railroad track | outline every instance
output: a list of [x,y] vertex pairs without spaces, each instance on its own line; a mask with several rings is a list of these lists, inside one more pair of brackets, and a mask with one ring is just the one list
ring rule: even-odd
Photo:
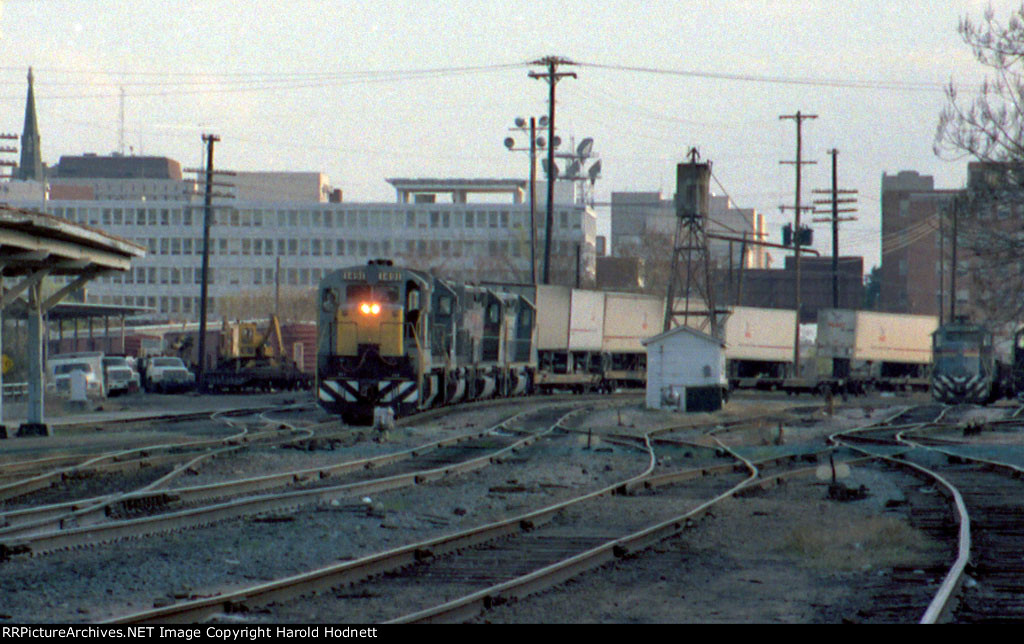
[[[0,531],[0,554],[13,555],[36,554],[207,525],[233,518],[288,511],[304,506],[336,502],[340,499],[418,485],[480,469],[505,459],[550,431],[510,430],[521,416],[532,414],[539,423],[553,413],[549,408],[538,411],[515,413],[489,428],[459,435],[397,452],[318,468],[225,482],[213,485],[165,490],[150,490],[98,500],[69,514],[48,516],[35,522],[23,522]],[[350,483],[336,482],[346,472],[373,473]],[[301,488],[242,497],[256,490],[283,487]],[[116,518],[131,514],[134,518]]]
[[[961,623],[1024,620],[1024,601],[1021,597],[1023,566],[1019,554],[1024,547],[1024,532],[1019,522],[1024,471],[1021,465],[978,456],[976,447],[963,440],[938,439],[924,435],[927,431],[949,430],[950,426],[924,422],[920,425],[891,428],[893,445],[899,447],[899,455],[882,457],[894,467],[909,469],[929,482],[931,487],[916,490],[917,494],[930,491],[934,501],[940,492],[949,502],[938,505],[918,498],[912,518],[916,526],[938,538],[949,542],[957,557],[948,569],[917,570],[894,576],[887,594],[896,599],[881,602],[872,616],[887,621],[892,606],[907,603],[909,596],[920,602],[922,583],[935,587],[919,619],[923,623],[950,621]],[[991,423],[1005,430],[1010,425],[1024,430],[1024,423],[1015,419],[1020,410],[1015,410],[1013,419]],[[1024,460],[1019,446],[1016,450],[1018,462]]]
[[[515,516],[491,525],[367,556],[358,560],[186,605],[126,616],[124,620],[144,622],[213,619],[225,612],[235,613],[230,621],[338,621],[351,620],[444,621],[467,618],[487,607],[513,600],[607,562],[630,556],[682,530],[715,503],[748,489],[774,486],[787,475],[810,476],[817,470],[789,453],[770,460],[799,466],[761,479],[755,465],[733,454],[729,462],[709,462],[732,452],[721,443],[703,467],[668,471],[659,466],[647,437],[650,463],[646,470],[594,492],[531,513]],[[427,600],[428,606],[412,614],[396,615],[394,605],[404,592]],[[671,438],[658,440],[677,452],[708,447]],[[328,588],[335,589],[326,600],[308,596]],[[348,606],[357,605],[355,613],[340,612],[335,599]],[[601,437],[602,442],[613,439],[636,443],[636,437]],[[442,605],[430,606],[429,598],[449,597]],[[304,595],[301,605],[289,600]],[[622,517],[631,517],[629,525],[623,525]],[[274,604],[271,613],[263,607]]]
[[[193,621],[212,618],[255,623],[268,620],[335,621],[340,619],[419,621],[467,619],[486,607],[501,605],[610,561],[625,561],[647,547],[693,525],[709,501],[768,490],[790,478],[814,476],[823,458],[823,449],[775,447],[762,458],[746,458],[752,462],[739,472],[736,457],[707,437],[683,438],[665,432],[647,440],[658,450],[644,472],[623,477],[594,493],[595,497],[546,517],[535,510],[492,524],[489,536],[467,530],[368,552],[338,564],[273,581],[223,588],[194,586],[170,607],[121,614],[126,621]],[[871,621],[915,621],[943,580],[943,570],[895,567],[871,591],[875,605],[862,617]],[[934,482],[907,486],[907,499],[915,524],[945,540],[958,528]],[[917,437],[924,434],[910,430],[927,425],[927,415],[917,418],[905,416],[887,419],[901,428],[865,428],[853,435],[889,432]],[[416,609],[388,610],[387,603],[412,588],[411,594],[449,600],[437,605],[423,600]],[[857,446],[885,456],[922,448],[860,441]],[[326,502],[336,512],[366,512],[359,503],[336,498]],[[600,436],[602,445],[637,445],[636,436]],[[460,460],[479,449],[465,445],[449,450]],[[579,446],[584,430],[565,421],[558,428],[575,432]],[[293,520],[277,510],[259,514],[269,520]],[[525,454],[510,452],[505,463],[527,463]],[[632,515],[637,523],[613,525],[615,518]],[[492,485],[492,492],[515,496],[515,490]],[[337,609],[338,599],[358,611],[347,614]],[[640,516],[639,508],[649,512],[653,507],[668,514]],[[848,459],[845,448],[835,452],[841,464]],[[977,579],[972,575],[966,583],[969,591]],[[937,421],[940,410],[928,413]],[[414,569],[423,573],[408,577]]]
[[[233,429],[226,438],[189,441],[147,446],[100,454],[73,465],[9,483],[4,487],[8,493],[23,497],[39,490],[46,490],[45,499],[66,497],[66,501],[42,502],[33,495],[28,498],[35,503],[16,508],[11,500],[7,505],[13,509],[0,512],[0,539],[27,532],[38,532],[47,528],[58,529],[66,525],[75,525],[92,517],[113,514],[118,506],[144,505],[147,494],[159,490],[184,473],[195,471],[203,461],[223,456],[248,446],[261,445],[279,445],[312,435],[314,429],[267,418],[264,411],[249,423],[237,413],[221,417],[213,415]],[[111,491],[93,496],[81,496],[104,488]],[[136,490],[123,491],[136,485]]]

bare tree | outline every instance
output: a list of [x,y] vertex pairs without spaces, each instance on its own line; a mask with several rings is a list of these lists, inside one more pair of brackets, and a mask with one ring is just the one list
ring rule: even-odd
[[983,20],[977,22],[968,17],[961,18],[958,31],[978,62],[989,69],[989,74],[971,100],[963,101],[952,82],[946,90],[947,102],[940,115],[933,146],[936,156],[949,159],[969,159],[967,189],[951,205],[943,228],[950,230],[955,216],[957,227],[957,290],[966,289],[970,294],[966,311],[959,303],[957,311],[988,322],[1003,323],[1024,319],[1024,231],[1019,204],[1024,203],[1024,9],[1024,4],[1010,15],[1005,24],[998,20],[991,6],[985,11]]
[[1018,163],[1024,160],[1024,139],[1021,134],[1024,120],[1024,4],[1010,16],[1005,26],[998,22],[991,6],[985,12],[983,22],[977,23],[966,17],[961,19],[958,30],[963,40],[971,49],[977,61],[991,70],[991,76],[983,81],[977,96],[966,106],[961,103],[956,87],[951,83],[946,90],[947,104],[941,113],[935,138],[934,151],[938,156],[971,157],[981,161]]

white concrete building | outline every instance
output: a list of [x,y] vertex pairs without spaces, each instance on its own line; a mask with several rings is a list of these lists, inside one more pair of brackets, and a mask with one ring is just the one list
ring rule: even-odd
[[686,326],[679,326],[641,342],[647,348],[647,377],[645,402],[647,408],[677,411],[711,411],[721,408],[722,394],[728,387],[725,366],[725,343],[711,336]]
[[[662,236],[671,244],[676,231],[677,219],[674,199],[664,199],[661,192],[613,192],[611,204],[611,247],[613,256],[622,257],[636,256],[643,247],[644,239],[652,236]],[[708,233],[742,240],[745,235],[748,240],[768,241],[764,216],[753,209],[736,208],[727,197],[711,195],[709,199],[709,221],[706,227]],[[724,268],[730,265],[730,250],[732,254],[732,265],[739,267],[741,262],[742,242],[731,242],[719,239],[709,239],[709,250],[712,261]],[[767,257],[763,246],[748,244],[745,268],[767,268]]]
[[[365,263],[369,259],[387,257],[405,265],[428,270],[466,281],[529,282],[530,235],[529,204],[522,201],[475,203],[437,199],[467,184],[499,184],[502,192],[527,191],[526,180],[392,179],[392,184],[422,195],[434,195],[434,199],[389,203],[324,203],[304,186],[306,200],[290,200],[297,193],[281,183],[281,193],[271,193],[266,200],[222,200],[215,202],[210,251],[209,315],[218,316],[218,298],[273,289],[278,278],[282,289],[314,289],[323,275],[345,266]],[[199,314],[204,209],[201,203],[149,199],[45,201],[45,212],[137,242],[148,250],[146,257],[133,263],[130,273],[99,278],[90,284],[87,302],[151,307],[169,319],[194,320]],[[578,264],[583,285],[592,284],[595,273],[596,214],[583,203],[561,202],[555,204],[552,259],[552,283],[575,285]],[[543,205],[538,205],[538,268],[543,255]],[[38,210],[44,205],[37,200],[21,203],[11,205]]]

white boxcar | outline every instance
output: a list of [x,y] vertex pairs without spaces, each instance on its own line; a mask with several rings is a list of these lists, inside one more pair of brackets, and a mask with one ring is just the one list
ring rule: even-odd
[[604,322],[605,292],[599,291],[573,289],[571,293],[571,307],[569,329],[569,351],[601,351],[602,347]]
[[817,345],[818,358],[835,358],[882,363],[929,364],[932,359],[932,334],[938,327],[938,317],[931,316],[831,309],[819,310]]
[[537,348],[541,351],[567,351],[569,342],[569,316],[571,293],[569,287],[548,285],[538,285],[535,300],[537,318],[538,340]]
[[771,309],[737,306],[732,308],[725,324],[725,355],[727,360],[735,360],[792,363],[794,351],[793,341],[796,328],[796,310],[780,309]]
[[645,350],[641,342],[660,333],[663,327],[664,307],[665,298],[651,295],[607,292],[605,298],[603,335],[601,348],[603,352],[611,353],[632,352],[643,353]]

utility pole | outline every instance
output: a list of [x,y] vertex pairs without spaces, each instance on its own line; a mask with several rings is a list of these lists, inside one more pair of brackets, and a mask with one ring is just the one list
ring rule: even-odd
[[[801,213],[804,208],[801,204],[801,177],[802,165],[814,165],[817,161],[802,161],[802,121],[810,119],[816,119],[817,115],[803,114],[798,110],[794,115],[780,115],[780,120],[793,119],[796,124],[796,161],[781,161],[780,164],[791,164],[795,166],[795,203],[792,208],[795,214],[795,225],[793,234],[795,254],[795,299],[796,317],[794,335],[794,377],[800,377],[800,338],[801,286],[801,265],[800,261],[802,232],[801,225]],[[783,210],[788,209],[784,205]]]
[[[839,190],[837,179],[837,161],[838,149],[833,149],[828,151],[832,158],[832,186],[830,191],[820,190],[814,190],[815,194],[826,194],[831,193],[831,200],[815,200],[815,206],[831,204],[831,218],[823,219],[814,219],[814,223],[830,222],[832,226],[832,240],[833,244],[832,259],[832,283],[833,305],[834,310],[840,308],[839,303],[838,270],[839,244],[839,222],[856,221],[855,217],[839,218],[839,212],[854,212],[857,208],[840,208],[839,204],[848,204],[857,202],[855,198],[839,198],[839,194],[848,195],[856,194],[857,190]],[[816,208],[813,214],[827,214],[825,210],[820,210]]]
[[549,84],[548,146],[547,181],[547,208],[545,228],[546,232],[544,252],[544,260],[542,280],[544,284],[550,284],[550,266],[553,225],[553,213],[554,183],[557,178],[557,168],[554,163],[555,137],[555,113],[556,95],[555,88],[558,81],[565,77],[577,78],[576,74],[572,72],[557,72],[558,65],[571,65],[575,64],[570,60],[553,56],[549,56],[530,63],[536,65],[543,65],[547,67],[547,72],[529,72],[529,78],[544,78]]
[[945,276],[947,263],[946,259],[945,242],[946,231],[945,217],[940,209],[939,216],[939,234],[940,250],[939,254],[940,260],[939,283],[938,305],[939,313],[939,325],[941,326],[946,322],[945,315],[945,302],[944,298],[945,290]]
[[956,288],[957,266],[958,226],[958,216],[961,202],[959,197],[955,197],[952,201],[952,234],[951,243],[952,249],[950,285],[950,322],[956,323],[956,305],[957,297]]
[[202,139],[207,147],[207,155],[205,171],[205,189],[203,231],[203,245],[200,308],[200,323],[198,349],[198,363],[197,384],[199,391],[203,391],[205,387],[204,377],[205,369],[208,283],[210,232],[212,213],[214,143],[221,140],[219,136],[214,134],[203,134]]

